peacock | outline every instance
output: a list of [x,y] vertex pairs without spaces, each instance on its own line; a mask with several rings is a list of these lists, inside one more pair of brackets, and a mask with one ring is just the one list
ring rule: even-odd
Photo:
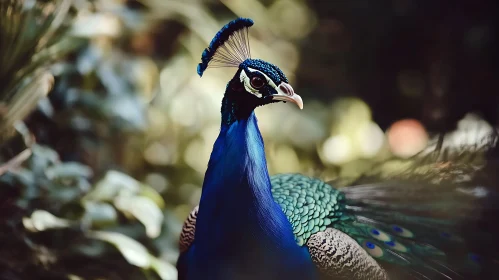
[[[327,182],[299,174],[281,174],[269,177],[263,143],[254,110],[259,106],[280,102],[290,102],[303,109],[303,100],[294,90],[281,70],[269,62],[251,58],[247,31],[255,23],[249,18],[238,18],[228,23],[218,32],[202,55],[197,71],[200,77],[208,67],[235,67],[237,71],[226,87],[221,107],[221,123],[220,132],[214,144],[203,183],[200,201],[184,223],[179,242],[180,254],[177,264],[180,280],[247,280],[283,279],[287,280],[320,279],[490,279],[489,268],[499,265],[499,253],[495,240],[493,223],[499,202],[491,179],[483,180],[484,166],[467,170],[450,161],[433,165],[429,172],[432,176],[397,176],[369,181],[369,175],[345,188],[335,187],[335,182]],[[286,116],[274,121],[286,122]]]

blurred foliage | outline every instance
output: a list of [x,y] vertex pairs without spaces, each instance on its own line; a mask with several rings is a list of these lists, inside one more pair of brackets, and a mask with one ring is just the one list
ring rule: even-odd
[[49,92],[53,83],[53,78],[46,68],[47,64],[71,50],[78,44],[78,40],[64,40],[64,35],[70,25],[73,13],[70,9],[70,1],[21,1],[9,0],[0,2],[0,62],[2,66],[0,70],[0,80],[4,81],[0,85],[1,98],[0,127],[3,142],[12,136],[12,129],[15,123],[25,118],[34,108],[39,100]]
[[[176,237],[180,229],[180,223],[164,213],[166,203],[157,191],[125,174],[111,169],[121,166],[119,158],[127,145],[126,139],[142,133],[147,125],[146,108],[156,83],[154,75],[140,76],[141,71],[147,67],[155,69],[156,65],[121,49],[120,36],[127,37],[119,18],[129,16],[141,17],[140,12],[129,9],[120,2],[110,6],[99,1],[2,1],[2,44],[0,51],[5,67],[1,79],[10,82],[2,84],[2,99],[6,108],[2,128],[12,130],[16,127],[19,135],[4,143],[5,156],[1,171],[1,208],[3,209],[1,227],[2,240],[7,241],[0,251],[0,278],[17,279],[97,279],[176,279],[176,269],[170,264],[175,258]],[[36,110],[26,120],[25,124],[21,122],[37,106]]]
[[[175,268],[166,261],[153,256],[151,252],[159,252],[165,247],[176,245],[175,234],[166,229],[160,236],[164,218],[162,210],[164,203],[160,195],[151,188],[120,172],[110,171],[101,179],[94,184],[89,181],[94,176],[91,168],[80,163],[72,162],[61,162],[56,152],[48,147],[33,145],[33,154],[23,167],[1,177],[2,191],[17,194],[20,198],[6,206],[11,210],[3,217],[8,218],[8,224],[2,227],[2,239],[11,241],[1,251],[2,265],[18,272],[18,279],[42,279],[65,278],[68,274],[92,279],[102,277],[109,279],[176,279]],[[154,271],[158,274],[150,274],[149,270]]]
[[[200,80],[195,70],[202,52],[222,25],[237,16],[252,17],[257,24],[250,30],[252,57],[265,59],[281,67],[306,103],[303,112],[285,104],[272,105],[256,109],[264,139],[270,173],[298,172],[334,181],[342,187],[362,176],[391,177],[417,167],[413,174],[424,174],[435,166],[434,162],[413,161],[411,156],[420,152],[442,162],[467,155],[445,155],[437,153],[441,143],[420,119],[399,123],[386,130],[386,123],[380,126],[370,102],[348,82],[358,79],[347,71],[349,61],[359,50],[359,42],[352,46],[356,29],[351,20],[359,10],[337,1],[273,0],[144,0],[140,1],[110,0],[9,0],[0,3],[0,60],[4,66],[0,70],[0,125],[2,130],[0,178],[0,234],[6,245],[0,249],[0,279],[176,279],[177,240],[182,221],[199,200],[204,173],[220,122],[220,104],[225,86],[235,69],[211,69]],[[459,130],[445,136],[445,145],[458,146],[473,143],[492,131],[492,126],[472,114],[457,124]],[[424,98],[420,74],[402,69],[399,83],[402,94]],[[326,4],[350,11],[351,18],[340,20],[349,13],[326,16],[322,10]],[[452,166],[438,165],[454,177]],[[476,156],[471,160],[479,166],[482,162],[482,157]],[[410,115],[395,114],[391,122]],[[366,48],[375,48],[372,44],[360,44]]]

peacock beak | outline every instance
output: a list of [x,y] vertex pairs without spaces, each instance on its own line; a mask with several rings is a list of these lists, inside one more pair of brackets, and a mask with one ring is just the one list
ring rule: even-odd
[[288,84],[283,82],[279,85],[277,89],[277,93],[272,96],[274,101],[275,100],[284,101],[288,101],[294,103],[301,109],[303,109],[303,102],[301,97],[295,93],[292,87]]

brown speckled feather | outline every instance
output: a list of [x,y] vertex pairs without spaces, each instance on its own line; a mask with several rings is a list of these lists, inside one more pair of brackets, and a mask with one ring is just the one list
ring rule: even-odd
[[324,231],[312,235],[306,243],[313,261],[324,275],[326,279],[349,279],[351,280],[362,279],[383,280],[388,279],[386,273],[370,255],[352,238],[340,231],[333,228],[329,228]]
[[198,211],[199,206],[196,206],[191,212],[188,217],[184,223],[180,236],[179,245],[179,249],[181,253],[187,251],[187,250],[194,240],[195,230],[196,219]]

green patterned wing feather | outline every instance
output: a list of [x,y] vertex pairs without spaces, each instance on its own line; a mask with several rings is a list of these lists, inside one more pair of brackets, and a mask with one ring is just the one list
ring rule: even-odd
[[[484,263],[483,255],[477,254],[478,247],[472,247],[480,239],[482,244],[492,244],[493,236],[479,230],[463,231],[461,227],[466,218],[473,217],[479,199],[464,192],[456,192],[456,185],[437,186],[424,182],[388,182],[351,187],[339,190],[320,180],[297,174],[282,174],[271,177],[274,200],[280,205],[293,227],[297,243],[301,246],[307,246],[316,264],[329,275],[333,275],[339,279],[343,279],[342,275],[335,274],[338,270],[338,261],[340,266],[355,267],[357,272],[368,266],[365,275],[381,275],[379,268],[372,265],[371,257],[393,278],[408,277],[415,279],[471,279],[479,274]],[[354,251],[361,247],[368,254],[362,255],[363,261],[352,260],[353,256],[332,259],[324,256],[333,255],[347,247]],[[329,236],[345,236],[340,244],[334,240],[326,240]],[[362,275],[358,277],[350,273],[345,279],[362,279]],[[335,252],[326,255],[325,251]],[[352,244],[350,240],[355,240],[356,244]]]
[[298,174],[280,174],[271,177],[272,191],[274,199],[281,207],[284,212],[287,216],[292,225],[297,242],[300,246],[304,245],[311,235],[325,230],[328,226],[341,220],[346,220],[350,219],[345,213],[345,196],[339,191],[333,188],[321,180],[312,178]]

